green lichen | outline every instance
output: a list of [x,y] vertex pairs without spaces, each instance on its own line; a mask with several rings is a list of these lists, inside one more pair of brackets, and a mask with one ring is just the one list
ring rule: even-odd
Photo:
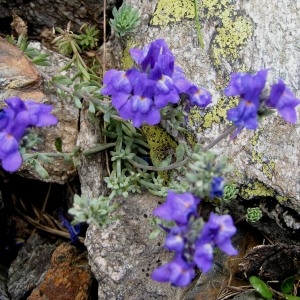
[[211,110],[207,112],[203,117],[197,108],[193,109],[192,109],[189,114],[189,124],[194,128],[198,128],[198,133],[202,132],[203,128],[210,128],[213,122],[214,123],[218,123],[228,122],[226,119],[228,109],[235,107],[238,103],[238,99],[236,98],[229,98],[223,97],[218,100],[217,104],[213,106]]
[[250,140],[251,145],[254,147],[258,144],[259,132],[259,130],[257,130],[255,131],[253,136]]
[[207,128],[211,127],[212,123],[218,123],[227,122],[226,118],[228,109],[235,107],[238,103],[238,99],[234,98],[229,99],[225,97],[221,97],[218,101],[216,105],[212,108],[212,110],[207,113],[206,114],[203,119],[203,123],[202,128]]
[[275,162],[274,160],[266,161],[266,160],[263,153],[259,153],[256,149],[257,144],[258,146],[260,131],[259,129],[255,131],[251,139],[250,138],[250,143],[252,146],[251,159],[253,163],[256,163],[261,165],[261,170],[265,176],[269,179],[272,179],[275,167]]
[[272,179],[275,167],[275,163],[274,161],[270,161],[267,163],[263,163],[262,167],[262,171],[264,174],[268,179]]
[[[158,126],[154,126],[142,125],[142,129],[147,139],[147,141],[150,147],[150,157],[154,166],[158,166],[168,155],[174,153],[177,146],[177,144],[171,136],[162,128]],[[168,172],[158,172],[166,180],[168,180]]]
[[279,203],[285,202],[289,200],[288,197],[277,195],[276,198]]
[[245,187],[241,189],[240,195],[245,199],[251,199],[254,197],[274,197],[275,195],[275,193],[273,189],[269,188],[262,183],[258,181],[254,181],[256,182],[250,183]]
[[206,17],[208,18],[215,17],[215,16],[220,14],[223,11],[227,10],[228,13],[229,1],[230,0],[203,0],[202,2],[202,6],[204,10],[205,14]]
[[237,12],[232,4],[227,0],[202,0],[203,18],[207,19],[214,18],[219,19],[221,26],[217,27],[214,38],[211,44],[211,57],[216,67],[220,66],[222,58],[229,61],[235,61],[238,57],[239,52],[246,44],[253,31],[253,26],[251,21],[245,16],[241,15],[237,16]]
[[137,46],[132,40],[128,40],[126,44],[126,48],[123,51],[123,55],[121,61],[123,69],[127,70],[128,69],[132,68],[134,63],[133,59],[131,58],[129,50]]
[[184,19],[193,19],[195,15],[194,8],[194,0],[159,0],[150,22],[151,25],[156,26],[160,26],[167,25],[174,22],[178,22]]
[[251,156],[252,162],[260,164],[264,163],[263,162],[263,155],[262,153],[258,153],[256,150],[252,150]]
[[231,60],[237,60],[239,52],[246,43],[249,37],[252,33],[252,27],[251,22],[244,18],[246,17],[239,16],[239,17],[233,19],[227,18],[223,20],[223,27],[217,28],[216,35],[212,43],[211,54],[214,62],[217,67],[221,64],[222,59]]

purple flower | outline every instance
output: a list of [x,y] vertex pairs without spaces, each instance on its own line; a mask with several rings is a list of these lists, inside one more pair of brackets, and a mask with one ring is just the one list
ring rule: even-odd
[[287,88],[283,81],[280,79],[277,84],[275,84],[271,87],[271,91],[269,99],[266,101],[266,105],[270,107],[278,109],[279,114],[287,121],[293,124],[297,122],[297,116],[296,112],[295,107],[300,104],[300,100],[296,98],[289,88]]
[[53,107],[50,105],[39,103],[38,103],[31,101],[27,101],[25,102],[24,102],[27,109],[30,122],[30,126],[34,126],[39,127],[47,126],[56,125],[58,121],[56,117],[50,113]]
[[231,216],[227,215],[222,215],[220,216],[211,212],[208,222],[203,226],[203,227],[198,241],[201,245],[202,241],[211,241],[217,246],[224,252],[229,255],[235,255],[239,252],[232,246],[231,237],[235,234],[236,228],[233,223]]
[[258,126],[258,122],[257,118],[258,108],[256,104],[250,101],[247,101],[242,99],[239,103],[237,107],[228,110],[227,113],[227,118],[228,120],[233,122],[235,126],[239,127],[239,131],[243,129],[244,127],[248,129],[252,129],[255,130]]
[[70,223],[60,212],[60,218],[63,226],[69,231],[70,235],[70,237],[71,243],[75,244],[79,241],[78,236],[80,232],[81,227],[81,223],[77,224],[73,226]]
[[221,177],[213,177],[211,184],[211,188],[210,197],[212,199],[216,197],[222,197],[223,195],[224,183],[224,179]]
[[212,98],[210,93],[204,89],[200,89],[196,86],[195,85],[191,85],[189,89],[187,90],[187,94],[188,94],[190,99],[191,105],[192,106],[206,107],[207,105],[211,103],[211,98]]
[[171,228],[166,238],[165,243],[166,248],[171,251],[182,252],[184,248],[185,242],[184,235],[185,233],[183,228],[176,226],[175,226]]
[[188,193],[177,194],[169,190],[165,203],[164,203],[154,210],[153,214],[159,217],[169,221],[175,221],[178,226],[184,226],[188,224],[189,219],[191,215],[197,216],[197,207],[200,202],[201,201],[190,193],[186,192]]
[[199,268],[205,273],[209,271],[211,268],[213,264],[213,246],[211,242],[198,241],[196,244],[195,248],[194,261]]
[[131,69],[126,72],[124,71],[120,71],[112,69],[106,72],[104,76],[103,81],[104,85],[100,91],[102,95],[111,95],[112,104],[117,110],[124,104],[125,104],[131,94],[133,88],[132,84],[139,75],[140,74],[136,69]]
[[120,93],[124,93],[128,94],[131,92],[132,88],[127,72],[123,71],[119,71],[114,69],[111,69],[105,73],[103,80],[104,85],[101,90],[101,94],[104,95],[112,95]]
[[259,97],[266,83],[267,70],[262,70],[256,73],[258,74],[240,73],[235,73],[231,75],[231,79],[228,86],[224,91],[224,94],[228,96],[239,96],[248,102],[254,103],[258,109],[259,103]]
[[142,73],[139,76],[133,86],[133,95],[128,98],[123,104],[118,107],[118,114],[125,119],[132,119],[133,125],[136,127],[140,127],[144,122],[150,125],[154,125],[159,123],[161,118],[159,110],[154,104],[153,97],[153,93],[155,85],[155,81],[147,79],[147,75]]
[[153,68],[161,56],[163,61],[166,56],[173,56],[166,43],[163,39],[157,39],[148,46],[144,47],[144,49],[143,50],[137,49],[132,49],[130,50],[130,54],[137,64],[141,66],[142,71],[143,71],[147,72]]
[[183,287],[189,284],[195,276],[194,264],[193,263],[189,263],[185,261],[180,254],[177,254],[172,262],[170,262],[158,268],[152,273],[151,278],[159,282],[171,282],[173,286],[176,286]]
[[0,161],[1,159],[3,169],[4,169],[9,172],[13,172],[17,170],[21,167],[22,163],[22,159],[21,155],[19,151],[19,140],[18,140],[11,134],[4,131],[0,132]]
[[178,66],[175,66],[172,78],[174,82],[176,88],[179,94],[183,93],[187,93],[187,92],[190,88],[192,85],[192,83],[185,78],[182,68]]
[[19,143],[21,139],[25,134],[27,128],[31,126],[38,126],[38,127],[51,125],[55,125],[58,121],[56,117],[51,114],[52,106],[44,104],[36,103],[32,101],[24,101],[17,97],[12,97],[4,101],[8,104],[8,107],[3,108],[0,118],[0,158],[2,162],[2,167],[9,172],[13,172],[20,168],[22,163],[22,158],[19,149]]
[[[8,108],[4,108],[4,110],[10,117],[13,121],[11,125],[15,128],[14,133],[15,137],[20,138],[23,134],[26,127],[31,126],[35,126],[40,127],[45,126],[56,125],[58,121],[56,117],[51,114],[52,106],[47,104],[37,103],[30,100],[24,101],[17,97],[13,97],[4,101],[8,104]],[[19,130],[17,130],[16,127],[22,128]]]
[[201,232],[196,242],[195,247],[194,261],[198,267],[202,269],[203,273],[209,271],[212,266],[213,258],[213,248],[216,246],[220,248],[224,252],[229,255],[235,255],[239,252],[232,246],[231,241],[231,237],[235,234],[236,230],[232,220],[231,216],[225,215],[220,216],[211,212],[208,222],[204,224]]
[[156,84],[154,92],[154,102],[158,108],[162,108],[171,103],[178,103],[180,99],[178,92],[173,81],[172,76],[174,69],[174,56],[165,54],[164,57],[159,57],[157,62],[152,70],[150,71],[149,78],[156,81]]

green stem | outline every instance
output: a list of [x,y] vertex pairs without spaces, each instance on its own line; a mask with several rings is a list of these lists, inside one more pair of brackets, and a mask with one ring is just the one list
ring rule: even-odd
[[202,49],[204,49],[204,44],[202,35],[201,31],[201,27],[199,19],[197,3],[197,0],[194,0],[194,4],[195,18],[196,27],[197,33],[199,44]]
[[[190,158],[189,157],[179,162],[174,163],[164,167],[146,166],[138,163],[132,160],[128,160],[132,165],[138,168],[150,171],[165,171],[175,169],[179,167],[183,166],[189,162]],[[204,153],[205,152],[209,150],[213,147],[219,142],[223,139],[225,138],[233,132],[236,128],[236,126],[232,125],[234,126],[231,126],[223,133],[205,147],[203,149]]]
[[70,157],[74,156],[74,153],[36,153],[32,154],[24,154],[22,155],[24,160],[31,159],[37,159],[39,155],[40,154],[41,154],[48,157],[56,157],[54,158],[61,157]]
[[82,155],[87,156],[94,155],[92,154],[97,154],[97,153],[107,149],[115,146],[116,144],[116,142],[113,143],[101,144],[100,144],[95,147],[94,147],[82,152]]
[[187,158],[181,161],[182,162],[177,162],[173,164],[163,167],[147,166],[140,164],[130,159],[128,161],[134,166],[138,168],[139,168],[151,171],[165,171],[175,169],[179,167],[184,166],[190,159],[191,158]]
[[234,132],[234,131],[237,127],[234,125],[233,125],[229,127],[225,132],[220,135],[214,140],[205,147],[204,146],[203,151],[205,151],[205,152],[209,150],[213,147],[219,142],[223,139],[227,137],[229,135]]
[[[25,160],[35,158],[35,159],[39,157],[37,156],[40,154],[44,155],[48,157],[72,157],[77,155],[78,154],[73,152],[63,153],[55,153],[49,152],[51,153],[44,153],[23,154],[23,159]],[[115,146],[116,145],[115,141],[114,143],[102,144],[100,144],[81,153],[84,156],[88,156],[96,154],[102,151]]]
[[142,180],[139,180],[141,184],[145,187],[149,188],[150,189],[157,190],[157,186],[156,184],[140,179]]
[[[42,71],[40,69],[39,72],[42,76],[42,77],[48,81],[54,86],[67,93],[72,96],[73,96],[74,90],[72,87],[68,87],[56,82],[53,82],[51,77]],[[94,97],[90,96],[91,97],[84,96],[77,92],[77,93],[79,96],[80,97],[86,101],[90,101],[94,103],[101,112],[105,113],[107,111],[106,110],[103,106],[103,105],[107,105],[111,103],[108,101],[104,101]],[[126,122],[126,120],[120,117],[115,115],[111,115],[111,118],[122,122]]]

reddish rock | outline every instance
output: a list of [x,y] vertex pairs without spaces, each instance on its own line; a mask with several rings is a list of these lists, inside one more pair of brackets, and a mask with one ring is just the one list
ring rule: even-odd
[[50,269],[48,270],[42,283],[36,288],[32,292],[28,300],[40,300],[44,299],[51,300],[68,300],[72,299],[77,300],[84,300],[88,299],[89,289],[91,285],[92,279],[91,273],[86,256],[78,253],[75,247],[65,243],[64,243],[57,247],[52,256]]

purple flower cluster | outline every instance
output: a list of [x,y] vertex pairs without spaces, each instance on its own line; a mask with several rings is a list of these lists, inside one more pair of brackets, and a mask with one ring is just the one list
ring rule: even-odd
[[197,87],[186,79],[181,68],[175,65],[175,60],[173,55],[163,39],[159,39],[142,49],[131,49],[130,53],[139,68],[133,68],[126,71],[120,71],[113,69],[105,73],[103,81],[104,85],[101,90],[101,94],[111,96],[112,104],[117,110],[120,116],[126,120],[132,119],[134,127],[140,127],[144,122],[150,125],[154,125],[159,123],[161,119],[160,110],[170,104],[177,104],[180,100],[180,95],[185,93],[188,97],[188,109],[193,106],[206,107],[211,101],[211,96],[209,92],[203,89]]
[[223,196],[224,184],[225,184],[224,179],[223,177],[215,177],[215,175],[212,179],[211,184],[210,194],[210,198],[212,199],[216,197],[221,197]]
[[13,97],[6,100],[5,101],[8,106],[2,109],[0,113],[0,159],[2,162],[2,167],[9,172],[13,172],[19,169],[22,164],[22,157],[19,151],[19,144],[22,138],[26,133],[26,129],[31,126],[35,126],[39,127],[57,124],[58,121],[56,117],[51,114],[52,106],[44,104],[36,103],[32,101],[24,101],[17,97]]
[[161,266],[154,271],[151,276],[154,280],[161,282],[171,282],[172,285],[182,287],[187,285],[192,281],[195,276],[195,267],[200,268],[203,272],[207,272],[212,267],[213,259],[213,253],[214,247],[218,247],[223,251],[229,255],[237,255],[237,250],[231,245],[231,237],[235,234],[236,230],[231,217],[228,215],[221,216],[211,213],[208,222],[201,227],[193,218],[198,216],[197,211],[197,207],[200,201],[190,193],[177,194],[169,191],[166,202],[158,207],[153,213],[155,215],[166,220],[175,222],[175,226],[169,229],[163,228],[168,232],[165,242],[165,246],[168,250],[176,252],[173,261]]
[[294,124],[297,120],[297,115],[295,109],[296,106],[300,104],[300,100],[295,97],[294,95],[281,79],[276,84],[272,85],[270,94],[266,99],[262,99],[261,94],[266,84],[267,70],[262,70],[256,73],[258,74],[238,73],[231,74],[231,79],[228,86],[223,93],[228,96],[240,96],[240,101],[237,107],[230,109],[227,114],[227,118],[235,124],[238,128],[238,133],[244,128],[255,130],[258,126],[257,116],[268,108],[273,108],[277,109],[280,115],[287,121]]

